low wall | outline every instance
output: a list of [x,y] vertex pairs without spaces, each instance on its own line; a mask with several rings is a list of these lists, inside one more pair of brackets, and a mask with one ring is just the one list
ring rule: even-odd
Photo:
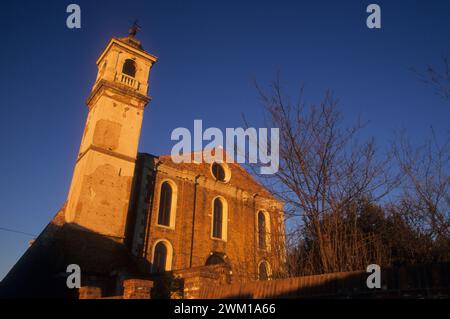
[[325,274],[321,275],[298,277],[283,279],[245,283],[237,283],[229,285],[212,285],[210,281],[204,285],[198,284],[200,288],[196,294],[190,293],[189,298],[219,299],[230,298],[343,298],[352,297],[356,298],[399,297],[418,297],[449,296],[450,288],[450,264],[441,264],[437,265],[431,265],[381,269],[381,289],[367,289],[366,281],[369,274],[364,271]]
[[104,297],[102,293],[102,288],[95,286],[86,286],[80,287],[79,292],[79,299],[151,299],[151,291],[153,286],[153,282],[148,280],[136,279],[128,279],[123,281],[123,295],[119,296],[114,296]]
[[[229,268],[224,265],[205,266],[172,272],[153,277],[149,280],[129,279],[123,282],[123,295],[112,298],[135,299],[164,298],[207,299],[229,299],[233,298],[248,299],[281,298],[371,298],[446,297],[450,297],[450,263],[445,264],[412,266],[395,268],[381,268],[381,289],[368,289],[366,283],[367,279],[370,274],[365,271],[346,272],[263,281],[245,282],[232,282],[232,274]],[[79,299],[86,299],[105,298],[100,287],[86,286],[79,289]]]

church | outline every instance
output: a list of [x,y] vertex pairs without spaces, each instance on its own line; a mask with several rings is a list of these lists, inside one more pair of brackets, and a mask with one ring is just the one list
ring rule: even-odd
[[[148,94],[150,71],[157,61],[156,57],[145,51],[136,36],[136,29],[131,29],[127,37],[111,39],[97,60],[98,74],[87,101],[88,114],[66,202],[3,280],[0,287],[0,295],[4,297],[112,298],[126,295],[129,287],[136,293],[132,297],[139,298],[139,289],[152,287],[151,297],[174,298],[189,298],[189,289],[198,289],[195,278],[205,277],[211,282],[223,285],[235,282],[251,282],[275,278],[284,271],[285,251],[283,203],[276,198],[239,164],[223,161],[207,162],[174,163],[169,155],[157,156],[137,151],[144,112],[151,99]],[[67,266],[77,264],[81,271],[81,287],[73,290],[67,286]]]

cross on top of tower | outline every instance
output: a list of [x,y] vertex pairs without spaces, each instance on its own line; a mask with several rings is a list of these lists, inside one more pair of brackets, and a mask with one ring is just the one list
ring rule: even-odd
[[143,48],[140,41],[136,38],[136,34],[141,30],[141,28],[138,24],[138,20],[135,20],[132,24],[130,28],[128,30],[128,34],[126,37],[120,38],[120,40],[138,49],[143,50]]
[[141,28],[138,24],[138,20],[135,20],[132,25],[129,29],[128,32],[130,37],[135,37],[137,33],[137,32],[141,30]]

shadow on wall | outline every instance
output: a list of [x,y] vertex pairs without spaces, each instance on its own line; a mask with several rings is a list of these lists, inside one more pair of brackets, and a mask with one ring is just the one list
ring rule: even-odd
[[81,271],[81,286],[100,288],[103,297],[123,295],[123,281],[130,278],[141,278],[148,275],[152,265],[143,258],[137,258],[131,254],[132,235],[134,231],[137,216],[134,214],[140,193],[138,187],[141,182],[142,174],[136,173],[142,170],[143,161],[138,161],[132,183],[132,191],[130,197],[130,205],[127,217],[125,243],[121,243],[117,238],[100,235],[78,225],[65,222],[65,206],[60,210],[4,278],[0,284],[0,298],[79,298],[78,289],[68,289],[66,282],[68,275],[67,266],[71,264],[79,264]]
[[141,275],[139,269],[145,268],[150,269],[150,264],[142,265],[146,261],[140,260],[140,268],[136,259],[123,244],[113,238],[109,238],[92,232],[77,225],[65,223],[64,210],[60,210],[52,220],[5,277],[0,285],[0,298],[78,298],[78,289],[68,289],[66,283],[68,273],[66,272],[68,264],[78,264],[81,269],[81,286],[96,286],[101,288],[104,296],[122,295],[123,290],[122,283],[124,279],[132,277],[136,278]]

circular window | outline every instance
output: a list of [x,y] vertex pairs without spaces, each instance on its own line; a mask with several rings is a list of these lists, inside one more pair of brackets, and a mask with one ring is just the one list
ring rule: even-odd
[[212,166],[212,172],[214,177],[219,181],[225,181],[225,171],[221,165],[217,163],[213,163]]
[[228,169],[223,165],[216,162],[214,162],[211,167],[212,174],[217,181],[226,182],[229,180],[229,174],[230,176]]

